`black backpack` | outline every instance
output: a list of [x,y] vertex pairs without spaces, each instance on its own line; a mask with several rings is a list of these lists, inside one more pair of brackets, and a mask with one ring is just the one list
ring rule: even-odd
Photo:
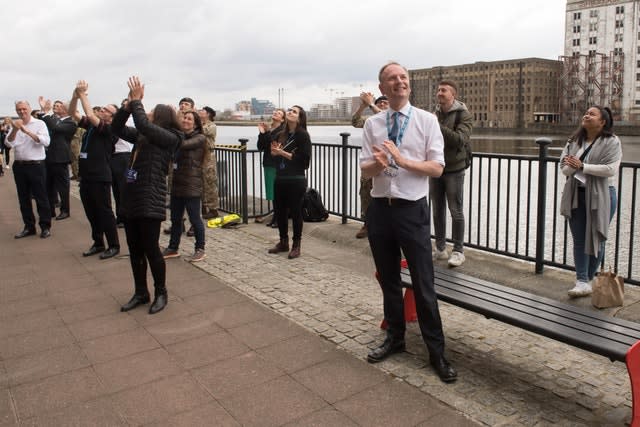
[[317,222],[324,221],[328,218],[329,214],[323,204],[320,194],[314,188],[308,188],[305,193],[303,199],[302,214],[303,212],[303,220],[307,222]]

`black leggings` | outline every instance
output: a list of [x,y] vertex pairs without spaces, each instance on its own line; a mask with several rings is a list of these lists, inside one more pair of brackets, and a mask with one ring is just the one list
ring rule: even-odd
[[155,295],[166,294],[166,265],[159,246],[159,239],[161,223],[162,221],[158,219],[140,218],[128,218],[124,221],[127,241],[129,247],[130,259],[135,286],[135,293],[138,295],[148,295],[147,280],[147,262],[149,265],[154,281]]
[[306,179],[282,179],[276,178],[274,187],[275,193],[275,203],[274,207],[278,225],[280,240],[288,240],[288,216],[290,215],[292,219],[293,231],[293,240],[301,240],[303,225],[302,207],[304,195],[306,190]]

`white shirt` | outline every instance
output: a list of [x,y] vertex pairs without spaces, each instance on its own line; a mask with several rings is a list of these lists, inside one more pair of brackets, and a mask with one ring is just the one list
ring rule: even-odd
[[134,145],[122,139],[118,139],[118,140],[115,145],[115,152],[113,153],[122,153],[131,152]]
[[[408,159],[419,161],[433,160],[444,166],[444,140],[435,114],[413,107],[408,102],[400,111],[403,115],[399,125],[402,130],[405,120],[409,117],[402,139],[398,148],[402,156]],[[399,167],[397,176],[393,177],[389,176],[383,172],[373,178],[373,188],[371,192],[371,197],[385,197],[417,200],[429,194],[429,178]],[[388,139],[387,112],[391,126],[393,110],[389,109],[372,116],[366,120],[363,131],[363,144],[360,156],[360,164],[374,160],[372,145],[381,145],[383,141]]]
[[45,147],[48,147],[50,143],[50,136],[45,122],[39,119],[31,118],[28,123],[23,126],[39,138],[40,142],[35,141],[20,129],[16,134],[14,141],[10,141],[6,137],[5,144],[14,149],[14,159],[21,161],[29,161],[44,160],[46,156]]

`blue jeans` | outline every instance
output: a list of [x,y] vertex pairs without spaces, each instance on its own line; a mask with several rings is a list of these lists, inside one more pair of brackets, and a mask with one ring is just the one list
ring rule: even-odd
[[446,244],[445,234],[446,226],[446,208],[448,204],[452,219],[452,231],[453,251],[463,253],[463,242],[465,225],[465,221],[463,209],[463,202],[465,170],[461,171],[445,174],[437,178],[430,178],[430,195],[432,207],[436,248],[440,251],[444,251]]
[[201,197],[192,197],[190,198],[171,196],[170,206],[171,208],[171,219],[172,223],[171,230],[171,235],[169,245],[169,249],[178,250],[182,232],[182,219],[186,208],[190,223],[194,226],[195,238],[195,249],[205,249],[205,233],[203,221],[200,215],[201,209]]
[[[569,224],[573,238],[573,243],[574,261],[577,280],[587,282],[593,279],[604,257],[605,242],[601,241],[597,256],[585,254],[586,220],[586,215],[585,192],[580,190],[578,193],[578,207],[572,210]],[[617,201],[617,197],[615,187],[609,186],[610,198],[610,222],[615,212]]]

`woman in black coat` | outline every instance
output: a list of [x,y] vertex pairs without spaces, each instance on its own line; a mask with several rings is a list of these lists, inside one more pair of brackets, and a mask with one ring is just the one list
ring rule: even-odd
[[280,240],[275,246],[268,250],[269,254],[289,251],[288,226],[288,215],[292,217],[293,233],[293,244],[287,258],[292,259],[299,257],[301,253],[301,240],[303,225],[302,208],[303,198],[307,188],[306,171],[310,165],[311,151],[311,144],[310,137],[306,129],[306,114],[302,107],[295,105],[287,110],[285,128],[278,136],[277,140],[272,142],[271,151],[276,166],[275,193],[275,211],[279,232]]
[[[141,101],[144,94],[144,86],[137,77],[131,77],[128,82],[129,90],[128,101],[124,107],[118,110],[112,121],[112,131],[121,138],[134,145],[122,195],[121,205],[135,286],[135,292],[129,302],[121,307],[121,311],[125,312],[150,301],[146,273],[148,262],[154,280],[155,298],[149,309],[151,315],[163,310],[167,303],[166,274],[166,266],[159,244],[160,223],[165,220],[166,177],[173,152],[182,143],[183,137],[175,111],[171,106],[159,104],[152,110],[148,118]],[[136,128],[124,126],[131,113]]]

